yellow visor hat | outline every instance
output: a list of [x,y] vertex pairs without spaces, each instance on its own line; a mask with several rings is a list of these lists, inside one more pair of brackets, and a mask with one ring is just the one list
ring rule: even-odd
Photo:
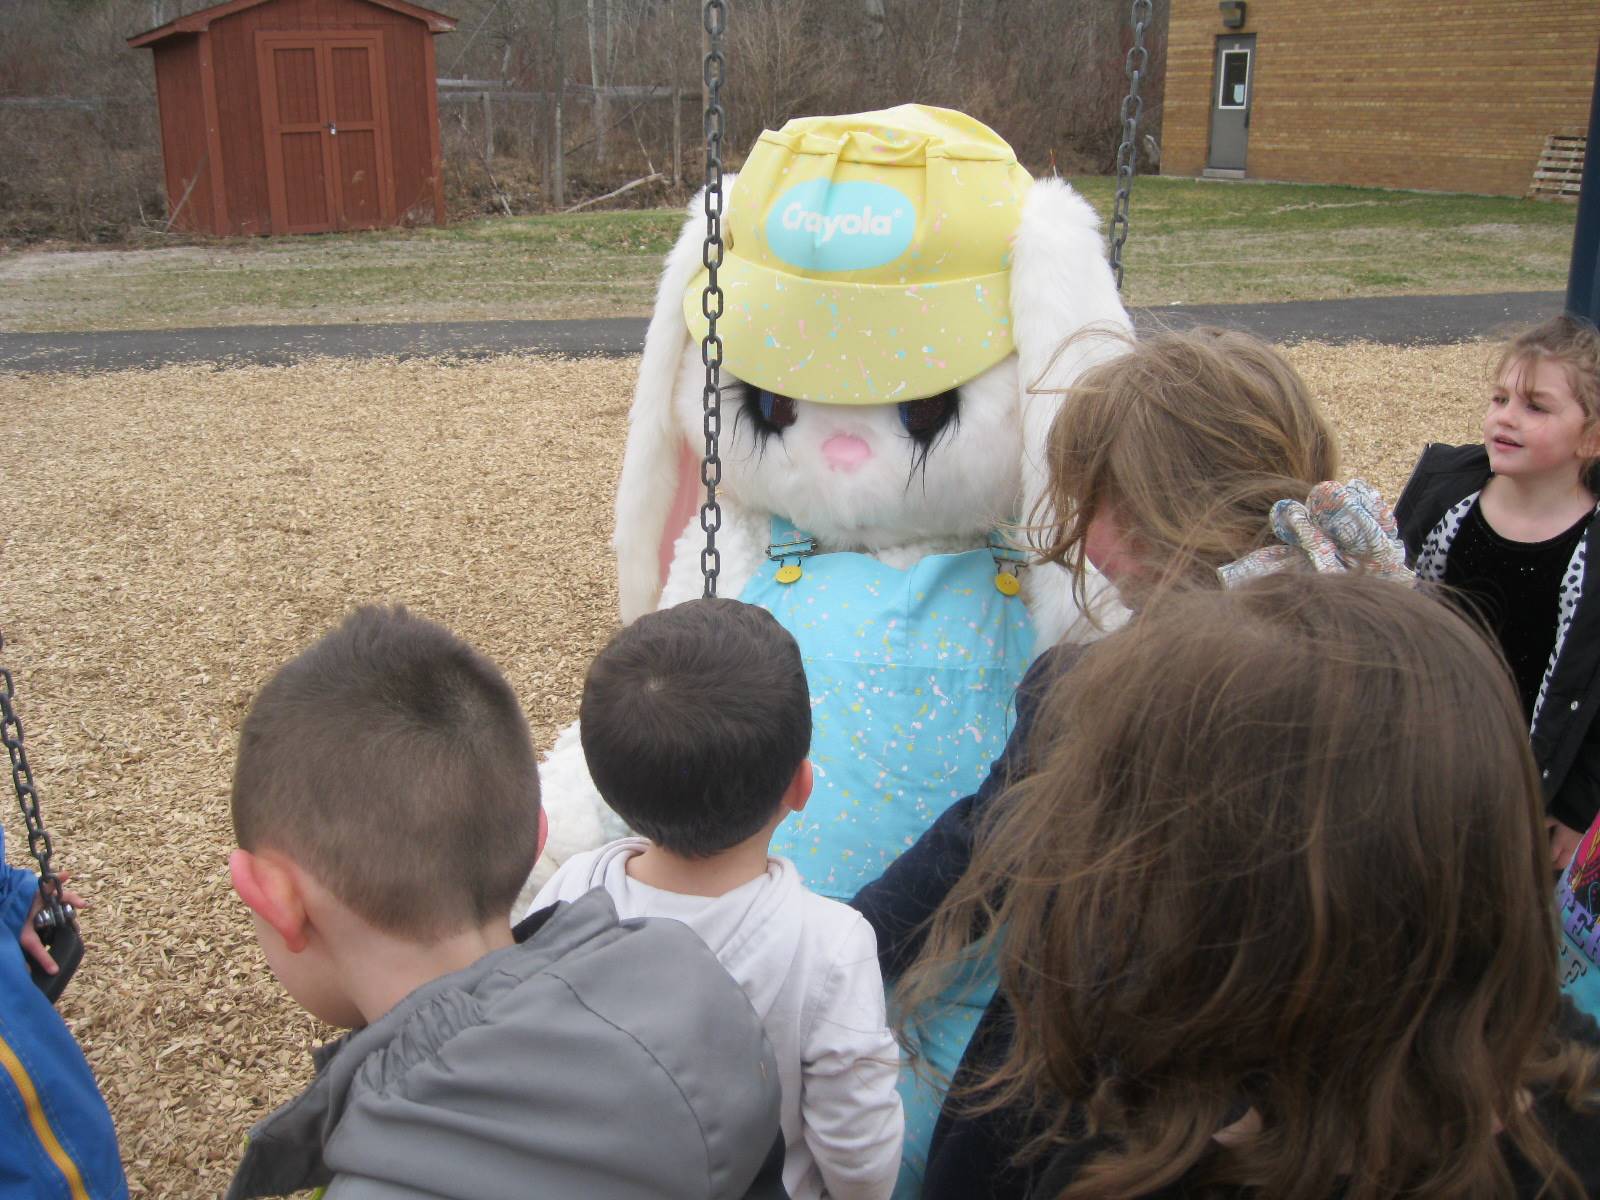
[[[717,325],[729,371],[763,390],[824,404],[896,403],[936,395],[976,376],[1013,352],[1009,270],[1012,244],[1031,177],[1018,163],[1012,149],[987,126],[959,112],[920,105],[905,105],[874,113],[797,119],[761,135],[730,191],[724,218],[725,258],[717,273],[725,304]],[[693,338],[703,338],[708,323],[701,309],[707,272],[701,269],[684,295],[684,313]]]

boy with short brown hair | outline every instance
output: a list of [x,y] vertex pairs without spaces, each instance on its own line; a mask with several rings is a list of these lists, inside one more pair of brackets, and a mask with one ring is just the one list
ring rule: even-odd
[[234,1200],[327,1185],[329,1200],[564,1195],[625,1199],[781,1196],[777,1072],[759,1023],[742,994],[695,935],[671,921],[620,921],[603,892],[545,910],[510,928],[510,908],[543,843],[536,760],[517,698],[493,664],[441,627],[398,609],[364,608],[279,671],[258,694],[241,732],[232,803],[239,848],[230,858],[230,871],[275,975],[312,1015],[355,1031],[318,1052],[318,1075],[306,1091],[257,1125],[228,1196]]
[[672,918],[697,933],[742,988],[767,1028],[783,1089],[782,1125],[786,1147],[783,1181],[791,1200],[887,1200],[895,1186],[904,1131],[896,1042],[886,1023],[884,988],[871,926],[851,908],[806,889],[793,862],[769,852],[780,822],[803,808],[811,790],[812,698],[797,641],[763,608],[727,598],[701,598],[643,616],[617,633],[590,666],[580,707],[580,735],[590,770],[603,799],[643,837],[625,838],[566,861],[534,903],[576,899],[602,887],[623,916]]

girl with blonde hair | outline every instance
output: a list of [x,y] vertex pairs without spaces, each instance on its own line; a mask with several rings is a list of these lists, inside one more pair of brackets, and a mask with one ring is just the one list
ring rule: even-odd
[[1517,685],[1547,801],[1552,866],[1559,871],[1569,863],[1582,836],[1600,816],[1600,674],[1600,586],[1586,571],[1598,499],[1593,465],[1600,456],[1600,333],[1586,321],[1562,315],[1517,335],[1501,349],[1484,411],[1482,445],[1427,445],[1396,507],[1403,537],[1422,581],[1444,585],[1449,598],[1481,621],[1503,651]]

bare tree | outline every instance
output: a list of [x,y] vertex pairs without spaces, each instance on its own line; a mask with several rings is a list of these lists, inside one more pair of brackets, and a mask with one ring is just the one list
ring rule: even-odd
[[[728,0],[725,153],[734,165],[759,134],[796,116],[869,110],[912,101],[958,108],[992,125],[1033,169],[1106,172],[1114,161],[1129,32],[1126,0]],[[613,202],[652,204],[682,201],[659,183],[619,190],[625,183],[657,174],[671,161],[675,124],[681,126],[687,184],[700,178],[701,0],[525,0],[423,0],[449,9],[459,28],[438,42],[442,75],[502,81],[490,106],[445,103],[443,127],[448,200],[453,211],[527,212],[616,193]],[[0,97],[80,97],[94,103],[61,111],[28,109],[26,118],[0,120],[0,237],[120,237],[166,224],[160,149],[150,55],[127,50],[124,37],[207,6],[209,0],[0,0]],[[1143,86],[1146,132],[1159,139],[1167,0],[1157,0],[1149,32],[1151,71]],[[589,104],[560,104],[562,95],[585,78],[597,89]],[[659,90],[607,96],[605,87]],[[574,81],[566,82],[564,64],[582,62]],[[673,89],[684,101],[674,112]]]
[[588,48],[590,83],[593,89],[592,119],[595,132],[595,154],[597,165],[604,168],[606,160],[607,104],[603,88],[604,80],[600,72],[600,59],[601,45],[604,36],[597,27],[596,0],[587,0],[586,29]]

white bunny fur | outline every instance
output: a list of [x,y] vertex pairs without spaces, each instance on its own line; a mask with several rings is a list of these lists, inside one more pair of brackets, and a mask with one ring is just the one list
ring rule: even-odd
[[[1045,487],[1044,445],[1065,384],[1121,346],[1114,339],[1071,336],[1083,330],[1129,330],[1102,247],[1098,219],[1088,204],[1061,180],[1039,180],[1029,189],[1015,241],[1011,278],[1011,307],[1016,353],[962,386],[958,423],[933,445],[923,469],[912,471],[909,442],[894,405],[846,406],[797,401],[797,421],[761,448],[731,389],[724,393],[720,451],[723,467],[719,594],[736,597],[766,559],[771,514],[783,515],[818,540],[820,549],[864,551],[902,569],[929,554],[971,549],[995,526],[1036,511]],[[675,539],[669,570],[662,579],[660,547],[687,446],[699,458],[704,367],[681,314],[682,296],[700,267],[705,225],[698,197],[663,272],[639,372],[616,507],[615,545],[623,622],[702,594],[700,555],[704,536],[694,519]],[[625,828],[593,789],[574,724],[563,732],[541,767],[541,786],[551,834],[529,889],[538,887],[564,859],[623,833]],[[1041,648],[1059,641],[1078,621],[1069,581],[1059,568],[1035,566],[1022,579]],[[872,448],[872,457],[853,472],[831,472],[822,459],[821,444],[836,433],[853,434]]]

